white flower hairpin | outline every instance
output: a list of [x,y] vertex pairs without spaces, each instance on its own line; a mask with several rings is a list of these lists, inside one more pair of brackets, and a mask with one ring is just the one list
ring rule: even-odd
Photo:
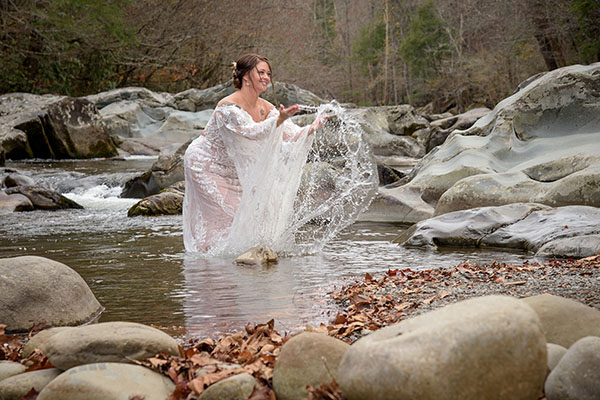
[[232,65],[231,63],[233,69],[235,69],[233,70],[237,69],[237,64],[234,60],[234,62],[232,62]]

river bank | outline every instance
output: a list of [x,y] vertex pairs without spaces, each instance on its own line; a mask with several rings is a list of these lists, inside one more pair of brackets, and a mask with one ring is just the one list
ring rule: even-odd
[[[342,286],[334,289],[330,296],[339,313],[328,324],[306,325],[304,331],[321,333],[351,344],[368,333],[448,305],[479,296],[504,295],[521,298],[544,294],[549,294],[571,299],[600,310],[600,255],[577,260],[570,259],[512,264],[497,262],[486,264],[466,261],[452,267],[427,270],[389,269],[384,273],[347,278]],[[245,329],[217,337],[197,337],[184,342],[180,341],[181,349],[180,357],[161,355],[137,363],[156,370],[170,378],[176,386],[171,399],[195,398],[215,383],[237,375],[250,374],[260,383],[255,386],[251,399],[273,399],[273,371],[283,345],[301,332],[278,332],[274,327],[274,320],[258,325],[248,324]],[[8,337],[0,334],[3,352],[1,359],[20,360],[23,346],[28,338]],[[343,399],[337,383],[308,388],[309,399]],[[49,368],[49,361],[38,353],[28,359],[38,368]]]

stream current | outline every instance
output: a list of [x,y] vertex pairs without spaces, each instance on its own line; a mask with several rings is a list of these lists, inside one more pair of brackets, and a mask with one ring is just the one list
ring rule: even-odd
[[391,268],[431,269],[455,265],[464,260],[487,262],[495,261],[520,262],[528,255],[488,250],[459,249],[444,251],[401,247],[390,241],[408,226],[386,223],[354,223],[328,242],[318,254],[280,259],[277,265],[256,267],[235,265],[231,259],[205,258],[184,253],[181,216],[127,217],[127,210],[139,200],[119,198],[125,181],[149,169],[156,157],[132,157],[125,160],[7,162],[6,166],[31,177],[39,184],[56,190],[82,205],[85,209],[21,212],[2,215],[0,257],[31,255],[43,256],[68,265],[81,275],[105,309],[99,321],[133,321],[157,327],[178,338],[216,336],[242,327],[248,323],[264,323],[273,318],[279,332],[295,331],[307,324],[329,323],[337,311],[328,296],[334,287],[343,285],[346,278],[362,278],[366,273],[381,274]]

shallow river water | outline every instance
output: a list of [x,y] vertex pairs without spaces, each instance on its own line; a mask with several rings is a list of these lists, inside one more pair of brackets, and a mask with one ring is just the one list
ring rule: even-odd
[[124,161],[110,160],[47,162],[7,163],[7,168],[14,168],[31,177],[38,183],[55,189],[84,206],[83,210],[41,211],[14,213],[0,216],[0,258],[27,255],[43,256],[63,263],[74,269],[82,276],[105,309],[99,321],[127,320],[152,325],[180,338],[212,336],[243,327],[247,323],[264,323],[273,318],[279,331],[295,331],[304,325],[329,321],[336,311],[329,298],[329,292],[348,278],[383,273],[389,268],[437,268],[454,265],[466,259],[487,262],[495,260],[518,261],[528,256],[518,253],[465,250],[441,251],[406,248],[393,244],[391,240],[407,227],[393,224],[360,222],[347,228],[316,255],[282,259],[274,266],[254,267],[235,265],[231,259],[208,259],[184,253],[181,216],[143,217],[127,218],[127,210],[138,200],[118,198],[125,180],[149,169],[155,158],[133,158]]

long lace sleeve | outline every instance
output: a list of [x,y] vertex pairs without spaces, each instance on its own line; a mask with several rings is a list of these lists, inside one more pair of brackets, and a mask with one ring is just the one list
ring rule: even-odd
[[278,114],[275,112],[271,112],[264,121],[256,122],[242,109],[235,105],[223,105],[214,110],[215,121],[217,125],[218,129],[227,131],[230,133],[254,140],[263,138],[273,131],[276,125],[277,118]]

